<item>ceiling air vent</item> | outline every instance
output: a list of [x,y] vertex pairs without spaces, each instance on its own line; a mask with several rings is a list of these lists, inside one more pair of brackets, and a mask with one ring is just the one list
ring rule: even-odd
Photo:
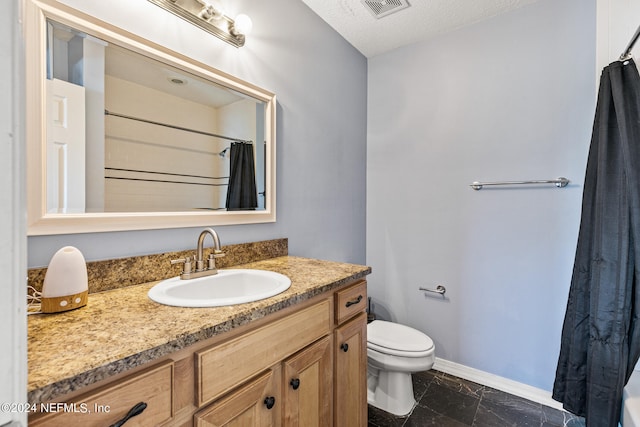
[[406,8],[410,6],[406,0],[360,0],[372,14],[375,18],[379,19],[383,17],[391,14]]

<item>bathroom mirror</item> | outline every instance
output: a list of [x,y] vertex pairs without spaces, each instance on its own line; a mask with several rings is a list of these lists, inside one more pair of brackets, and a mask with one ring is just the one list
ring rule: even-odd
[[26,134],[27,138],[28,234],[37,235],[275,222],[275,94],[51,0],[30,0],[25,10],[27,91]]

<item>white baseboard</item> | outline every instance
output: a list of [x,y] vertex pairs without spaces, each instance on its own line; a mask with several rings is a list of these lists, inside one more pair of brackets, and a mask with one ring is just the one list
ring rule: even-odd
[[547,391],[522,383],[515,381],[460,364],[445,360],[440,358],[436,358],[433,369],[461,378],[524,398],[543,405],[562,410],[562,404],[552,399],[551,392]]

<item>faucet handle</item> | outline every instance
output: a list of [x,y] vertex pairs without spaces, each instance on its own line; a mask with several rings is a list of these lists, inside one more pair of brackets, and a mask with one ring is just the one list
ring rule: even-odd
[[226,253],[225,253],[218,249],[214,249],[213,253],[210,254],[210,259],[211,257],[215,258],[218,258],[226,256]]
[[192,269],[192,266],[191,257],[187,256],[187,257],[179,259],[171,260],[171,264],[175,264],[182,263],[184,264],[182,273],[190,273]]
[[210,253],[208,258],[208,262],[207,264],[208,270],[216,270],[215,259],[218,258],[225,256],[225,255],[226,254],[219,250],[214,250],[214,252]]

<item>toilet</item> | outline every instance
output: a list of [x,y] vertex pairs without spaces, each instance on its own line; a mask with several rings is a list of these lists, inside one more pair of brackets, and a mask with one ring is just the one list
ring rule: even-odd
[[368,404],[395,415],[403,416],[410,413],[415,404],[411,374],[431,369],[435,359],[435,347],[433,342],[428,336],[417,330],[401,324],[380,320],[375,320],[367,325],[367,357],[368,361],[367,378],[367,386]]

